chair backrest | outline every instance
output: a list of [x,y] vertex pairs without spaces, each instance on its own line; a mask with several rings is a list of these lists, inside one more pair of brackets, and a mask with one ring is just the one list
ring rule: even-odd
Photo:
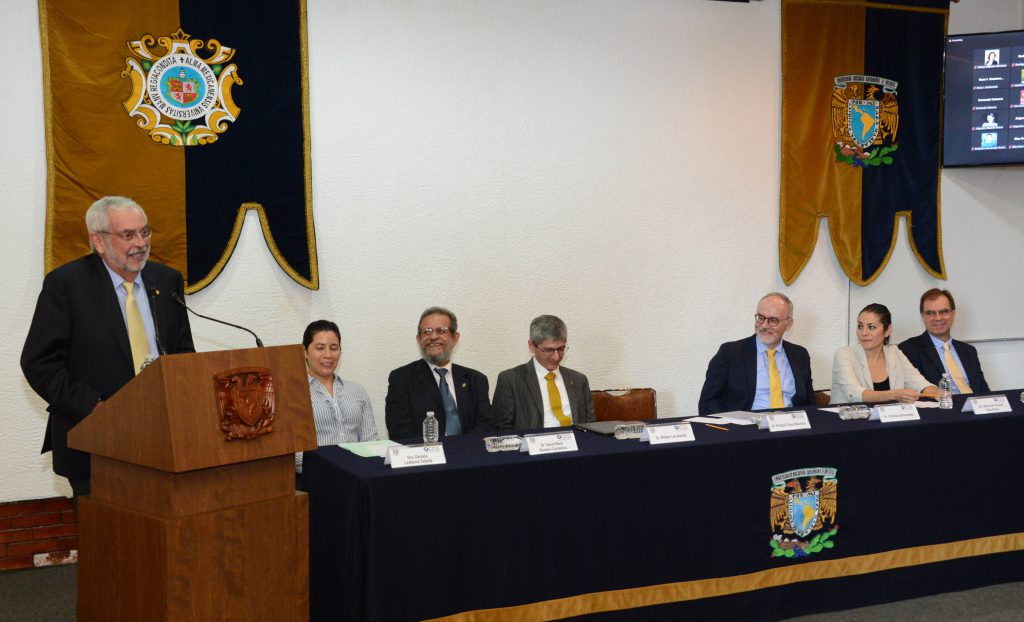
[[822,406],[830,404],[830,390],[818,390],[814,392],[815,405]]
[[596,421],[633,421],[657,419],[656,391],[651,388],[633,388],[631,389],[616,389],[596,390],[592,391],[595,415]]

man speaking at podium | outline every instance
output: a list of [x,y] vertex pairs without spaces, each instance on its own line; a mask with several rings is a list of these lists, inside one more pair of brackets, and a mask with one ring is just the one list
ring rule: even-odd
[[160,355],[195,351],[185,308],[170,298],[172,292],[183,298],[183,277],[178,271],[148,260],[152,233],[144,210],[130,198],[109,196],[99,199],[88,208],[85,217],[92,253],[57,268],[46,275],[21,356],[22,371],[30,385],[48,404],[49,417],[42,452],[53,450],[53,471],[69,480],[75,497],[89,493],[90,455],[67,447],[67,432],[92,412],[97,404],[113,395],[139,372],[144,364]]

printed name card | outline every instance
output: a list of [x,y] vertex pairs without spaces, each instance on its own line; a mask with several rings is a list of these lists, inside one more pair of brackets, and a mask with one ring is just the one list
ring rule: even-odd
[[879,405],[872,408],[871,413],[870,420],[877,420],[886,423],[900,421],[917,420],[921,419],[914,403],[900,403],[898,404],[889,404]]
[[521,447],[520,451],[524,452],[528,451],[530,456],[564,452],[578,451],[575,434],[570,430],[550,433],[529,434],[524,436],[525,443]]
[[694,441],[695,437],[692,427],[689,423],[669,423],[665,424],[647,425],[644,430],[640,439],[641,442],[647,441],[652,445],[658,444]]
[[758,425],[759,429],[767,429],[771,432],[788,431],[804,429],[812,429],[806,412],[805,410],[796,411],[765,413]]
[[446,460],[443,445],[437,444],[396,445],[388,447],[385,457],[385,464],[390,464],[392,468],[402,468],[406,467],[445,464]]
[[962,412],[972,412],[977,415],[983,414],[1000,413],[1011,413],[1012,409],[1006,395],[993,395],[995,396],[973,397],[966,400]]

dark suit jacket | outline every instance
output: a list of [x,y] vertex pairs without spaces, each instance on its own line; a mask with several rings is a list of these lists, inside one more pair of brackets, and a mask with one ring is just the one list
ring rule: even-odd
[[[494,397],[495,418],[499,429],[532,429],[544,427],[543,408],[543,399],[533,360],[527,363],[501,372],[498,377]],[[565,367],[559,367],[567,392],[573,423],[582,423],[594,421],[594,408],[588,380],[584,374]]]
[[[942,361],[927,331],[919,335],[908,339],[899,344],[900,348],[910,361],[929,382],[937,386],[945,369]],[[989,392],[990,390],[981,368],[976,349],[972,345],[953,339],[953,346],[963,366],[963,372],[967,375],[972,391],[977,392]]]
[[[702,415],[739,410],[749,410],[752,406],[755,396],[757,380],[757,358],[756,335],[744,339],[724,343],[710,362],[698,404],[698,413]],[[798,345],[783,340],[783,347],[795,381],[795,392],[792,399],[794,407],[814,406],[814,394],[808,350]]]
[[[389,439],[417,438],[422,436],[422,425],[428,411],[434,412],[439,424],[439,435],[444,438],[446,430],[445,414],[436,374],[425,360],[420,359],[390,372],[385,407],[385,416]],[[489,384],[486,376],[476,370],[453,364],[451,372],[462,432],[488,431],[493,428],[489,395]]]
[[[67,448],[67,432],[90,413],[98,402],[114,394],[135,376],[127,330],[111,279],[99,255],[91,254],[70,262],[50,272],[45,278],[21,356],[21,366],[28,383],[48,404],[49,417],[42,452],[53,450],[53,468],[56,473],[71,479],[88,479],[90,471],[89,454]],[[184,296],[182,275],[170,268],[149,260],[142,273],[158,333],[159,344],[166,353],[195,352],[185,309],[170,298],[171,291]]]

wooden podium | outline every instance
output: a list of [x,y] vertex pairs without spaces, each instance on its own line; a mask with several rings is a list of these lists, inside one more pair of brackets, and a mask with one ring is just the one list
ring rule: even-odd
[[302,347],[288,346],[161,356],[69,433],[69,446],[92,453],[91,495],[79,498],[78,620],[109,622],[223,620],[308,621],[308,497],[295,491],[294,452],[317,448]]

